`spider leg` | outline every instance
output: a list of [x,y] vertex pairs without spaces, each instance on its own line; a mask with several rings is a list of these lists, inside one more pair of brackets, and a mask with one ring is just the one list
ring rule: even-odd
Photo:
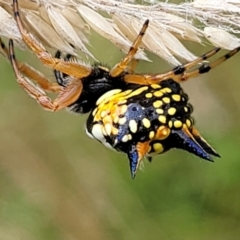
[[211,63],[206,63],[202,64],[199,68],[190,72],[187,72],[181,75],[177,80],[179,82],[185,81],[189,79],[189,78],[196,77],[201,74],[207,73],[208,72],[212,69],[216,67],[233,56],[238,52],[240,51],[240,47],[238,47],[230,51],[226,54],[216,60]]
[[186,71],[193,67],[197,64],[202,62],[212,56],[216,54],[220,49],[221,48],[216,48],[212,50],[191,62],[188,63],[184,65],[180,65],[176,67],[172,70],[166,73],[153,75],[147,74],[143,75],[133,74],[129,74],[123,77],[126,82],[137,84],[142,84],[142,85],[158,83],[164,80],[168,79],[172,79],[177,82],[182,82],[187,80],[190,78],[195,77],[201,74],[209,72],[212,69],[219,65],[223,62],[235,55],[236,53],[240,51],[240,47],[237,47],[221,57],[211,63],[205,63],[201,64],[201,66],[195,70],[188,72]]
[[132,60],[134,56],[138,50],[138,48],[145,33],[149,23],[149,20],[146,20],[142,27],[142,28],[137,37],[130,48],[127,55],[119,62],[121,63],[116,64],[111,70],[109,74],[110,74],[110,76],[114,77],[118,76],[126,69],[128,65]]
[[[38,84],[43,90],[51,92],[59,92],[61,89],[61,85],[60,87],[57,83],[53,83],[48,80],[45,76],[38,71],[27,64],[19,61],[16,61],[18,69],[21,73],[22,74],[29,78]],[[0,44],[1,46],[0,51],[2,55],[8,59],[10,59],[10,56],[8,48],[5,46],[0,37]]]
[[130,63],[128,68],[128,72],[132,74],[135,72],[136,67],[139,62],[139,60],[137,59],[132,59]]
[[18,84],[33,98],[46,110],[53,111],[57,111],[66,107],[67,107],[76,101],[80,95],[82,91],[82,83],[80,79],[74,78],[72,80],[67,86],[60,91],[56,99],[52,101],[40,87],[38,87],[31,82],[28,78],[23,77],[20,71],[19,71],[14,51],[13,41],[10,38],[9,45],[9,55],[10,61],[17,79]]
[[88,76],[91,72],[91,68],[80,64],[76,62],[65,62],[63,59],[53,58],[50,53],[48,53],[44,47],[29,33],[24,29],[22,21],[20,15],[18,3],[18,0],[13,0],[13,10],[15,19],[23,40],[26,44],[38,57],[41,62],[47,66],[65,73],[74,77],[81,78]]
[[[59,85],[64,87],[64,85],[65,87],[70,80],[71,82],[72,77],[69,75],[58,70],[55,70],[54,68],[54,75],[56,80]],[[62,59],[67,62],[72,61],[73,61],[77,58],[76,57],[70,54],[66,54],[66,56]],[[59,58],[60,60],[62,53],[62,52],[58,50],[55,54],[55,58]]]

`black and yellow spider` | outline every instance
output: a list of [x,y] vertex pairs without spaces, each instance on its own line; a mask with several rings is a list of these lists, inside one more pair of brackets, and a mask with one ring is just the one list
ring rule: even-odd
[[[150,161],[152,155],[165,152],[172,148],[180,148],[209,161],[213,161],[210,155],[219,156],[217,152],[204,140],[194,126],[194,122],[191,116],[193,109],[179,83],[207,72],[240,51],[239,47],[211,63],[202,62],[217,53],[221,48],[216,48],[193,61],[176,67],[171,71],[161,74],[140,74],[134,73],[134,57],[150,21],[146,20],[128,53],[122,60],[111,69],[99,64],[91,66],[81,64],[76,61],[71,61],[72,55],[62,58],[59,50],[53,58],[42,45],[37,42],[33,36],[24,29],[19,13],[18,0],[13,0],[13,10],[16,21],[23,40],[26,44],[38,57],[43,64],[54,69],[57,84],[49,81],[42,75],[25,64],[17,61],[14,54],[13,41],[9,40],[9,50],[1,44],[3,53],[8,56],[13,67],[18,82],[27,93],[32,97],[46,110],[57,111],[66,108],[77,113],[89,113],[86,128],[87,134],[110,148],[127,154],[130,164],[131,175],[134,177],[141,161],[145,157]],[[45,91],[58,92],[56,99],[52,100],[46,95]],[[186,71],[200,63],[202,63],[196,70]],[[28,78],[34,80],[39,86],[34,85]]]

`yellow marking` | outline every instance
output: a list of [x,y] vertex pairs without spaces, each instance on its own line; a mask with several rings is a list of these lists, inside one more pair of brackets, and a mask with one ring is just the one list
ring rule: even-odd
[[151,122],[146,118],[144,118],[143,117],[142,122],[145,128],[149,128],[151,126]]
[[153,103],[154,108],[158,108],[162,106],[163,102],[162,104],[162,101],[158,100]]
[[164,93],[160,90],[156,91],[152,94],[156,97],[160,97],[164,95]]
[[161,91],[164,93],[171,93],[173,91],[169,88],[163,88]]
[[92,116],[95,116],[98,110],[98,108],[95,108],[93,112],[92,111]]
[[104,125],[105,130],[108,136],[112,135],[111,134],[112,129],[112,125],[109,123],[108,123]]
[[180,120],[176,120],[175,122],[174,120],[174,127],[177,128],[181,128],[182,126],[182,122]]
[[115,124],[118,123],[119,119],[118,115],[116,115],[113,119],[113,121]]
[[129,126],[130,130],[132,133],[136,133],[137,131],[137,122],[134,120],[130,120],[129,122]]
[[173,123],[171,119],[168,123],[168,125],[171,129],[173,127]]
[[150,85],[153,89],[157,89],[161,88],[161,86],[157,84],[152,84]]
[[132,135],[130,134],[128,134],[128,140],[132,140]]
[[[134,91],[130,89],[128,90],[127,90],[119,94],[120,96],[124,96],[124,97],[133,92]],[[122,95],[122,93],[123,93],[123,94]]]
[[181,100],[181,96],[177,94],[174,94],[171,96],[173,100],[179,102]]
[[110,97],[111,97],[116,94],[120,93],[122,90],[120,89],[113,89],[115,90],[111,90],[102,95],[98,100],[97,99],[96,105],[98,105],[106,100]]
[[102,129],[102,134],[105,136],[107,136],[107,133],[104,127]]
[[95,124],[92,129],[92,131],[91,131],[93,136],[100,141],[102,141],[104,139],[103,132],[103,126],[99,124]]
[[119,131],[118,130],[117,128],[113,127],[112,128],[112,133],[113,135],[117,135]]
[[164,124],[166,123],[166,117],[164,115],[160,115],[158,118],[159,121]]
[[144,96],[147,98],[152,98],[153,96],[153,94],[152,93],[148,93]]
[[149,139],[153,139],[155,135],[155,132],[154,131],[150,131],[149,135]]
[[140,95],[142,92],[147,90],[148,88],[148,86],[143,86],[145,87],[142,87],[138,89],[137,89],[131,93],[126,96],[127,98],[131,98],[131,97]]
[[156,109],[156,112],[159,114],[163,114],[164,112],[164,110],[159,108],[160,109]]
[[184,111],[187,113],[188,112],[188,108],[186,107],[184,107]]
[[126,105],[121,105],[123,106],[119,106],[119,114],[122,114],[126,113],[126,112],[128,108],[128,106]]
[[118,122],[120,125],[124,125],[126,123],[127,119],[126,117],[122,117],[124,118],[120,118]]
[[128,102],[127,101],[126,99],[122,99],[124,100],[121,100],[118,102],[118,106],[122,105]]
[[153,146],[153,148],[156,153],[160,153],[164,151],[164,149],[161,143],[154,143]]
[[122,138],[122,142],[127,142],[129,139],[128,135],[124,135]]
[[162,100],[164,101],[162,102],[169,103],[170,103],[170,98],[166,97],[165,96]]
[[110,123],[111,125],[112,123],[112,119],[110,115],[106,115],[108,116],[105,116],[102,120],[104,124]]
[[104,110],[103,110],[100,115],[102,119],[103,118],[107,115],[107,112]]
[[172,107],[168,109],[168,114],[172,116],[176,113],[176,108]]
[[187,127],[190,128],[192,126],[192,122],[188,119],[187,118],[186,123]]

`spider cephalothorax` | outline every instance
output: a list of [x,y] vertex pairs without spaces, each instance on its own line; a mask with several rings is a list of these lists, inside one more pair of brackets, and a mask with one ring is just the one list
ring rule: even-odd
[[[42,63],[54,70],[57,83],[51,83],[41,74],[27,65],[16,60],[12,40],[9,41],[9,51],[1,41],[1,52],[10,59],[19,85],[45,109],[54,112],[66,108],[78,113],[86,113],[90,112],[86,128],[87,134],[109,147],[128,155],[132,177],[134,177],[141,161],[145,157],[150,161],[152,155],[162,153],[172,148],[180,148],[212,162],[211,155],[220,156],[201,136],[194,126],[191,105],[188,101],[188,97],[184,92],[179,83],[207,72],[231,57],[239,51],[240,47],[234,49],[211,63],[202,62],[217,53],[221,48],[216,48],[191,62],[176,67],[172,70],[161,74],[134,74],[136,64],[134,57],[150,22],[146,20],[128,53],[120,62],[110,69],[99,64],[90,66],[71,59],[71,54],[61,59],[61,52],[57,52],[53,58],[37,40],[24,29],[20,16],[17,0],[13,0],[13,10],[16,21],[23,40],[27,45],[38,57]],[[56,99],[52,100],[46,95],[45,91],[58,92]],[[36,82],[38,86],[34,85],[28,78]],[[190,70],[198,64],[202,64],[195,69]]]

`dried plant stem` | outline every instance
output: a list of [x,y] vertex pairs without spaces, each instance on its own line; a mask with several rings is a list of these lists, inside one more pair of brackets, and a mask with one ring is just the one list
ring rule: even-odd
[[[142,6],[130,0],[121,1],[113,0],[60,0],[56,1],[48,0],[19,0],[21,11],[25,25],[33,35],[34,35],[46,46],[76,55],[78,50],[94,59],[94,53],[91,53],[87,47],[89,43],[87,37],[92,29],[102,36],[110,41],[124,52],[127,52],[134,38],[137,34],[142,24],[145,19],[150,19],[150,26],[142,43],[142,47],[150,51],[174,65],[180,64],[176,56],[187,61],[192,61],[195,57],[191,52],[184,47],[181,41],[190,41],[202,44],[209,42],[213,45],[227,49],[232,49],[240,45],[240,40],[235,36],[231,34],[240,33],[240,0],[198,0],[177,4],[166,2],[144,0]],[[24,47],[23,43],[13,17],[12,18],[11,0],[0,0],[0,35],[13,39],[17,42],[19,46]],[[135,58],[149,60],[143,51],[139,51]]]

